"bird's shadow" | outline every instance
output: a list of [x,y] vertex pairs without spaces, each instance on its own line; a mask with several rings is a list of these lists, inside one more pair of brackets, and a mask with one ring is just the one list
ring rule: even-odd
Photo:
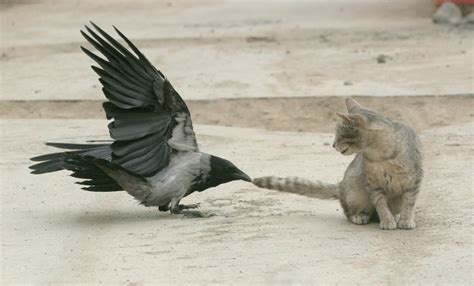
[[80,212],[70,212],[58,214],[59,213],[51,213],[46,216],[51,216],[51,220],[55,220],[61,225],[66,225],[70,227],[82,227],[114,225],[137,224],[144,223],[148,224],[151,222],[158,223],[163,222],[178,222],[187,219],[202,219],[207,217],[191,216],[170,214],[169,212],[160,212],[157,210],[148,210],[103,210]]

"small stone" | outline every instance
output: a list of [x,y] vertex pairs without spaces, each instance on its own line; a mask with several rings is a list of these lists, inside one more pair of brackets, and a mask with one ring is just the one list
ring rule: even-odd
[[433,22],[439,24],[445,24],[456,25],[461,23],[462,19],[462,14],[460,9],[456,4],[449,2],[445,2],[439,7],[433,16]]
[[389,56],[382,54],[380,54],[376,59],[378,64],[382,63],[386,63],[387,59],[389,59]]
[[350,86],[354,84],[350,81],[344,81],[344,85],[346,86]]

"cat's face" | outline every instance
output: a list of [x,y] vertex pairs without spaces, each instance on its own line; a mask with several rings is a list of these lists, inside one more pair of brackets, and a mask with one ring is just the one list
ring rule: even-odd
[[344,155],[350,155],[361,152],[363,150],[362,143],[361,133],[358,129],[351,125],[342,123],[337,125],[335,138],[333,146],[337,151]]
[[359,103],[352,99],[347,99],[346,101],[347,113],[336,113],[342,119],[342,123],[337,125],[335,140],[333,146],[336,150],[344,155],[349,155],[361,152],[369,146],[373,145],[373,142],[380,141],[380,136],[384,136],[384,132],[385,127],[389,121],[382,115],[372,110],[362,107]]

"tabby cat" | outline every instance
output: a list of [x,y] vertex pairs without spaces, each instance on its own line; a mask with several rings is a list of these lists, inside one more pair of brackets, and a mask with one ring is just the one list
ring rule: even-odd
[[296,177],[280,178],[272,176],[253,179],[254,184],[260,187],[322,199],[339,199],[345,214],[352,223],[360,225],[369,223],[371,219],[379,219],[381,229],[388,230],[399,229],[412,229],[416,227],[414,219],[414,208],[423,175],[421,143],[415,131],[410,127],[403,123],[392,121],[379,113],[362,106],[353,99],[346,99],[347,114],[337,113],[343,122],[337,125],[335,140],[333,146],[336,150],[344,155],[357,154],[345,172],[343,180],[337,184],[330,184],[319,181],[311,181]]

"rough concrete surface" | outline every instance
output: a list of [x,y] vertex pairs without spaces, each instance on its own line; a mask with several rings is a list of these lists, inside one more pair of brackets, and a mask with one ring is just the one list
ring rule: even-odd
[[[79,50],[80,45],[88,46],[78,31],[91,19],[112,33],[112,25],[116,25],[138,45],[154,64],[164,72],[179,91],[188,99],[206,99],[248,97],[275,97],[345,95],[427,95],[472,93],[472,66],[465,64],[473,61],[473,29],[432,25],[431,3],[427,0],[368,1],[166,1],[100,1],[24,1],[23,5],[3,5],[0,14],[2,30],[2,53],[0,61],[5,84],[0,98],[20,100],[41,99],[98,99],[99,84],[95,75],[88,67],[94,63]],[[387,59],[385,63],[378,63],[377,58],[384,54]]]
[[[192,114],[193,122],[199,124],[259,128],[276,131],[313,132],[333,132],[337,123],[340,119],[335,112],[345,112],[344,99],[337,96],[325,96],[323,97],[247,98],[242,98],[211,100],[187,100],[187,105]],[[431,128],[469,122],[474,121],[474,96],[470,94],[456,96],[452,95],[444,96],[394,96],[388,97],[358,96],[353,98],[395,120],[404,121],[419,131]],[[102,119],[106,117],[102,107],[103,101],[96,100],[66,101],[33,101],[0,101],[0,118],[21,118],[25,119],[46,118],[79,119]]]
[[[473,179],[474,145],[473,28],[466,26],[452,27],[432,24],[432,4],[430,0],[368,1],[272,1],[268,0],[250,1],[96,1],[4,0],[0,2],[1,39],[0,71],[1,75],[0,105],[1,285],[34,284],[63,285],[119,284],[132,285],[157,284],[301,284],[450,284],[473,285]],[[96,76],[89,67],[92,63],[78,48],[85,43],[78,31],[90,19],[110,30],[113,24],[123,30],[170,79],[185,100],[189,101],[201,150],[230,159],[251,176],[274,175],[303,177],[337,183],[351,159],[334,151],[331,146],[336,117],[333,112],[343,110],[342,96],[356,96],[362,103],[394,118],[407,120],[420,131],[425,153],[425,177],[416,210],[417,229],[410,231],[381,231],[376,224],[357,226],[347,222],[337,201],[323,201],[261,189],[244,182],[233,182],[185,198],[182,203],[201,203],[200,212],[215,215],[208,218],[192,219],[174,216],[141,206],[125,193],[91,193],[83,191],[66,172],[36,176],[29,174],[30,157],[55,150],[44,145],[44,141],[73,142],[107,138],[107,127],[97,100],[104,100]]]
[[[314,200],[298,196],[259,189],[245,182],[230,183],[184,199],[185,203],[201,203],[200,211],[216,215],[205,219],[184,219],[141,206],[125,193],[89,193],[81,190],[66,173],[35,176],[28,174],[28,157],[52,150],[41,143],[46,140],[81,142],[86,134],[94,135],[84,139],[101,138],[107,132],[102,120],[4,120],[2,128],[10,135],[1,139],[3,155],[1,170],[3,176],[2,197],[3,283],[122,283],[134,285],[149,283],[183,284],[194,283],[233,283],[237,284],[260,283],[349,283],[353,281],[364,283],[455,283],[466,284],[472,282],[472,182],[474,147],[474,124],[468,124],[426,131],[422,135],[426,159],[426,175],[417,209],[417,229],[412,231],[381,231],[376,224],[355,226],[345,220],[338,202]],[[228,158],[252,176],[271,174],[300,176],[337,183],[351,158],[336,153],[327,143],[333,139],[331,134],[278,132],[210,126],[196,126],[202,150]]]

